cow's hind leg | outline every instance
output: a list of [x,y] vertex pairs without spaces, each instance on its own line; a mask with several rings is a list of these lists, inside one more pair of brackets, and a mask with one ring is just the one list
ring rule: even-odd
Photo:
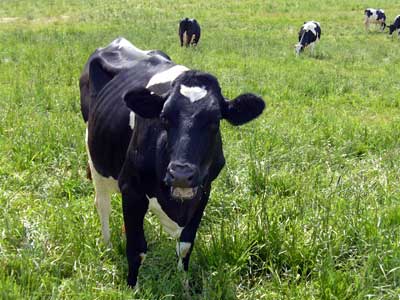
[[100,175],[93,166],[92,162],[89,162],[92,179],[94,185],[95,193],[95,204],[100,219],[102,235],[105,243],[107,246],[111,246],[110,240],[110,236],[109,219],[111,212],[111,194],[116,191],[117,185],[117,181],[111,178],[107,178]]

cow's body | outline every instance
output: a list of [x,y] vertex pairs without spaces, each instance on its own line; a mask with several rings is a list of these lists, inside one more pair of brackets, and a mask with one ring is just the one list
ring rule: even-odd
[[369,8],[364,11],[365,20],[364,18],[364,23],[366,30],[368,30],[370,25],[371,24],[375,24],[379,25],[382,31],[385,29],[386,25],[386,16],[384,10],[380,9],[377,9]]
[[298,44],[295,45],[296,54],[299,55],[306,47],[310,47],[311,48],[311,52],[313,53],[316,43],[320,40],[321,34],[321,28],[319,22],[313,21],[307,21],[309,22],[304,22],[298,34]]
[[198,43],[200,39],[201,31],[200,26],[197,21],[198,20],[194,19],[185,18],[180,21],[179,26],[178,35],[179,33],[181,47],[184,46],[188,47],[190,45],[196,46]]
[[400,15],[396,16],[396,17],[393,23],[394,24],[389,25],[389,33],[392,37],[393,31],[394,33],[397,29],[398,31],[398,35],[400,39]]
[[206,73],[190,70],[167,59],[164,54],[150,53],[137,49],[124,39],[118,39],[105,48],[99,49],[90,57],[81,77],[81,103],[83,118],[88,122],[87,135],[87,143],[89,162],[96,193],[96,204],[101,220],[103,237],[107,243],[110,239],[108,219],[111,210],[110,201],[110,193],[117,191],[121,191],[123,202],[123,209],[127,240],[127,255],[129,267],[128,282],[130,286],[136,285],[138,270],[146,252],[147,248],[143,230],[143,219],[149,207],[159,217],[166,231],[179,240],[176,249],[180,266],[187,270],[196,232],[209,196],[212,181],[217,177],[225,162],[222,150],[222,144],[219,129],[219,120],[224,117],[233,124],[239,125],[251,120],[261,113],[264,107],[262,99],[250,94],[243,95],[232,101],[227,102],[222,96],[216,78]]

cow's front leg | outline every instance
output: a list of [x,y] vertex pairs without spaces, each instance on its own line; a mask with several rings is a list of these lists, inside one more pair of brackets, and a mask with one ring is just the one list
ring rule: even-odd
[[128,263],[128,269],[127,284],[131,287],[136,287],[139,268],[143,261],[147,250],[147,244],[145,238],[143,225],[144,221],[144,217],[148,208],[148,200],[144,194],[136,192],[135,189],[127,185],[122,185],[121,189],[122,197],[123,213],[126,235],[126,251]]
[[195,237],[202,217],[207,203],[208,202],[210,189],[208,188],[204,192],[199,206],[190,222],[184,227],[180,236],[179,241],[176,246],[176,252],[178,259],[178,269],[183,270],[187,272],[189,268],[189,263],[190,257],[194,244]]

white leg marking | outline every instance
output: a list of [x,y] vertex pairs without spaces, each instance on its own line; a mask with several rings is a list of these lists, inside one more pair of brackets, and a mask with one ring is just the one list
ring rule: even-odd
[[[119,191],[118,185],[116,180],[111,177],[107,178],[99,174],[94,167],[90,154],[89,150],[87,145],[88,160],[89,164],[95,191],[95,205],[100,218],[101,226],[102,233],[104,241],[106,245],[110,245],[110,239],[109,218],[111,211],[111,193]],[[86,129],[86,142],[88,133]]]
[[135,113],[131,111],[130,113],[130,117],[129,124],[130,127],[133,131],[135,124]]
[[177,242],[176,247],[176,251],[178,258],[178,270],[183,270],[183,264],[182,259],[185,258],[189,251],[192,244],[187,242]]
[[162,209],[156,198],[148,198],[149,200],[149,208],[160,220],[160,221],[164,228],[164,230],[174,238],[178,238],[180,235],[183,229],[183,227],[181,227],[175,222],[168,217],[168,216]]

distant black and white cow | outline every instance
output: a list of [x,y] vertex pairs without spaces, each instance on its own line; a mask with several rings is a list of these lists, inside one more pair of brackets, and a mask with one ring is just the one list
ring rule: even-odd
[[198,43],[200,39],[201,31],[200,26],[197,21],[198,20],[194,19],[185,18],[180,21],[179,26],[179,35],[180,39],[181,47],[184,46],[188,47],[190,45],[196,46]]
[[389,33],[392,37],[393,32],[397,30],[398,30],[398,35],[400,39],[400,15],[399,15],[397,16],[396,17],[393,23],[394,24],[389,25]]
[[316,43],[320,40],[321,34],[321,30],[320,23],[315,21],[307,21],[309,22],[304,22],[299,32],[298,37],[299,42],[295,46],[295,50],[297,55],[299,55],[306,47],[310,46],[311,50],[312,54],[313,53]]
[[80,79],[82,113],[87,124],[86,138],[90,169],[95,189],[95,202],[100,216],[103,236],[106,243],[110,241],[109,218],[111,209],[110,193],[121,192],[127,243],[126,250],[129,269],[127,280],[129,286],[136,286],[139,267],[144,259],[147,248],[143,226],[145,215],[149,208],[158,216],[166,231],[178,240],[176,249],[180,267],[187,271],[197,230],[210,194],[211,185],[225,164],[219,122],[223,119],[236,126],[249,122],[261,114],[265,106],[264,101],[254,94],[242,94],[230,102],[223,96],[217,79],[210,74],[190,69],[175,63],[161,55],[139,50],[123,38],[119,38],[106,47],[97,50],[91,55]]
[[385,29],[386,25],[386,16],[384,10],[380,9],[377,9],[369,8],[364,11],[365,18],[364,22],[366,30],[368,30],[371,23],[372,24],[379,24],[382,31]]

